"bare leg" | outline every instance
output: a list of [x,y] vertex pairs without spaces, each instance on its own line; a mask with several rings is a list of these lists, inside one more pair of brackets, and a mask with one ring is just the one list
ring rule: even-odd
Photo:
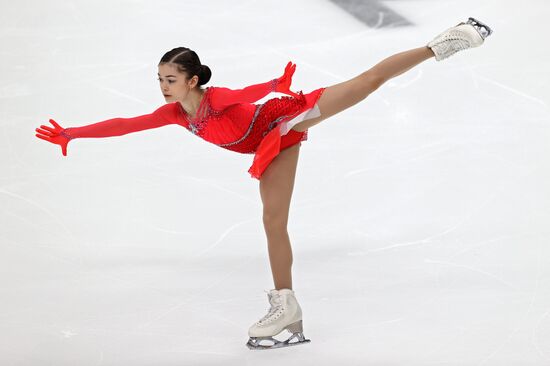
[[380,76],[385,81],[395,77],[411,69],[411,68],[428,59],[435,56],[432,50],[427,47],[421,47],[395,54],[383,60],[367,71]]
[[297,131],[302,132],[328,118],[354,105],[363,100],[387,81],[407,71],[413,67],[426,60],[435,56],[429,47],[420,47],[395,54],[383,60],[368,70],[352,79],[326,88],[318,102],[321,116],[301,122],[295,125],[293,129]]
[[263,221],[267,239],[269,256],[275,288],[277,290],[285,288],[292,289],[292,281],[291,268],[293,260],[291,245],[287,229],[290,204],[294,184],[298,158],[299,154],[300,144],[296,144],[282,151],[270,164],[263,174],[260,180],[260,191],[263,204]]

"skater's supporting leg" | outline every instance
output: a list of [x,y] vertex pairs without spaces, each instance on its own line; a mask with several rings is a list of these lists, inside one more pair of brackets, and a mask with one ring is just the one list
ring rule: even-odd
[[428,59],[434,57],[434,54],[429,47],[420,47],[395,54],[383,60],[368,70],[350,80],[328,87],[323,93],[319,99],[318,103],[321,114],[321,116],[301,122],[295,125],[293,129],[297,131],[302,132],[326,119],[354,105],[363,100],[387,81],[409,70],[413,67]]
[[263,204],[263,222],[268,243],[268,248],[269,256],[275,289],[292,289],[292,281],[291,268],[293,260],[291,245],[287,229],[290,203],[293,190],[300,146],[299,143],[283,150],[270,164],[263,174],[260,180],[260,192]]

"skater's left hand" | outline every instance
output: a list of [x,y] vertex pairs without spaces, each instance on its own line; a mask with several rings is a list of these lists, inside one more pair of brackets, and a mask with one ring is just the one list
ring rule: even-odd
[[293,92],[289,89],[292,82],[292,77],[294,73],[296,68],[296,64],[292,64],[290,60],[285,69],[284,75],[277,79],[278,82],[275,91],[290,95],[295,97],[299,97],[299,95]]

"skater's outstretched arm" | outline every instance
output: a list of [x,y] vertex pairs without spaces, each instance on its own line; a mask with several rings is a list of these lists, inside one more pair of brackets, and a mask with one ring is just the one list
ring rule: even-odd
[[67,146],[69,141],[76,138],[99,138],[124,135],[130,133],[148,129],[157,128],[169,124],[179,124],[183,123],[183,118],[179,110],[182,107],[177,103],[170,103],[159,108],[152,113],[131,118],[115,118],[80,127],[72,127],[64,128],[51,118],[50,121],[54,128],[43,125],[35,129],[37,137],[50,142],[61,146],[63,155],[66,156],[67,152]]
[[271,80],[267,82],[248,86],[242,89],[234,90],[223,87],[214,87],[210,103],[212,107],[217,110],[223,110],[232,105],[240,103],[253,103],[264,97],[272,92],[280,92],[297,97],[297,94],[289,90],[292,80],[292,76],[296,68],[297,67],[290,62],[288,62],[283,75],[279,78]]

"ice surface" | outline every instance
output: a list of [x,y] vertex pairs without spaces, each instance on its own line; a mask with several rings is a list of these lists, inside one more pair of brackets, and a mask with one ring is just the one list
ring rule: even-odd
[[[329,0],[195,1],[3,1],[0,13],[1,64],[0,79],[0,365],[13,365],[325,365],[550,365],[550,103],[548,33],[549,3],[545,1],[375,1],[355,7],[378,12],[378,22],[372,14],[353,15]],[[489,24],[495,31],[483,46],[440,62],[429,60],[381,87],[361,103],[309,129],[309,140],[302,143],[288,229],[294,253],[293,286],[304,313],[304,334],[312,343],[280,350],[254,352],[245,347],[248,327],[268,311],[265,290],[273,287],[262,220],[262,208],[257,181],[246,172],[253,158],[219,148],[174,125],[113,138],[74,140],[65,158],[58,147],[36,138],[33,130],[52,118],[65,127],[149,113],[164,103],[156,78],[158,60],[166,51],[178,46],[191,47],[214,72],[209,85],[238,88],[279,77],[290,59],[298,65],[293,80],[294,90],[308,91],[349,80],[392,54],[423,45],[445,29],[472,16]]]

